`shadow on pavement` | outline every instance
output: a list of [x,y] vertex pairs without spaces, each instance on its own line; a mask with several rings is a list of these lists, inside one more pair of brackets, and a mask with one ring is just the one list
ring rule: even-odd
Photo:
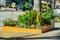
[[[52,29],[46,32],[48,32],[60,30],[60,28],[55,28],[53,29]],[[45,31],[44,33],[46,33]]]
[[[19,38],[19,37],[15,39],[60,39],[60,36],[49,36],[47,37],[42,37],[30,38]],[[13,37],[13,39],[14,39],[14,38]]]
[[[32,40],[32,39],[60,39],[60,36],[36,37],[36,38],[15,38],[15,39],[18,39],[18,40]],[[14,39],[14,38],[13,39]]]
[[32,38],[35,39],[60,39],[60,36],[51,36],[47,37],[42,37]]
[[60,28],[55,28],[50,31],[56,30],[60,30]]

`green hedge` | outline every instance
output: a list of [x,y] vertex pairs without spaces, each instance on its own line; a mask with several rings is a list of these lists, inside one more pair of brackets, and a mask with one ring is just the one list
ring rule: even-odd
[[60,22],[60,17],[56,17],[55,20],[55,22]]

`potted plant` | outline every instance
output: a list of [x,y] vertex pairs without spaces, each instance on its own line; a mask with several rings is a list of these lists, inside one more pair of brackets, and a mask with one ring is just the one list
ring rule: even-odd
[[[42,31],[40,30],[35,29],[35,24],[31,24],[30,22],[32,21],[29,22],[30,19],[27,22],[25,22],[26,20],[25,18],[24,19],[23,18],[22,19],[18,20],[18,22],[11,19],[10,18],[3,20],[4,25],[3,27],[2,30],[7,30],[7,31],[16,31],[16,32],[28,32],[28,33],[36,33],[37,34],[37,33],[42,33]],[[15,26],[19,24],[19,27]],[[30,23],[31,25],[29,25]],[[25,19],[25,21],[24,20]],[[24,16],[25,17],[25,16]],[[20,18],[21,18],[21,17]],[[22,26],[22,27],[21,27]],[[30,26],[30,27],[29,26]],[[19,28],[20,27],[20,28]],[[31,28],[31,29],[30,29]]]
[[[51,25],[50,23],[51,23],[51,19],[53,19],[53,12],[52,9],[49,9],[44,12],[44,13],[41,14],[40,13],[39,11],[36,11],[36,10],[26,10],[25,13],[18,16],[18,22],[13,20],[13,19],[10,19],[10,18],[3,21],[3,22],[5,26],[15,26],[13,29],[12,27],[9,27],[9,29],[8,29],[8,27],[3,27],[3,30],[11,30],[11,29],[16,31],[22,31],[22,32],[34,32],[34,33],[41,33],[50,30],[51,27],[50,25]],[[20,28],[16,28],[16,25],[18,25]],[[39,29],[38,28],[39,28]],[[38,30],[37,29],[38,29]]]
[[[40,12],[37,11],[35,10],[30,11],[30,10],[26,10],[25,13],[18,16],[18,22],[17,23],[14,23],[15,21],[14,20],[10,21],[11,19],[6,19],[6,20],[4,20],[4,25],[6,25],[6,26],[3,26],[2,30],[8,30],[9,31],[29,32],[29,33],[42,33],[42,30],[39,29],[38,31],[36,28],[41,25],[38,25],[38,23],[40,24],[40,22],[39,19],[41,18],[39,16],[40,16]],[[18,25],[17,28],[16,25]],[[8,27],[8,26],[10,26]],[[13,21],[13,22],[12,22]],[[38,26],[37,25],[38,25]],[[15,27],[14,26],[15,26]],[[18,27],[19,26],[19,27]]]

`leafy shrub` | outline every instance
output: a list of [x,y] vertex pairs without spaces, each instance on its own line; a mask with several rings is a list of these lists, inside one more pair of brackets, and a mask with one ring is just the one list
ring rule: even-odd
[[54,13],[52,9],[48,9],[42,14],[41,25],[46,25],[44,24],[50,25],[51,21],[51,20],[53,17],[53,13]]
[[60,22],[60,17],[56,17],[55,20],[55,22]]
[[39,18],[37,17],[41,14],[37,11],[33,10],[29,11],[31,10],[28,10],[24,12],[26,13],[18,16],[18,24],[22,27],[30,27],[32,24],[37,25],[38,22],[41,23],[38,21],[40,17]]
[[27,2],[25,2],[25,8],[30,8],[30,4]]
[[41,5],[41,11],[44,12],[48,9],[52,9],[52,7],[49,3],[47,7],[47,4],[41,3],[40,7]]
[[14,19],[8,18],[4,20],[3,19],[3,24],[6,26],[16,26],[17,22],[17,21],[12,20]]
[[[45,8],[48,9],[46,8],[47,4],[41,3],[41,8]],[[48,6],[49,8],[53,8],[52,7],[49,3]]]

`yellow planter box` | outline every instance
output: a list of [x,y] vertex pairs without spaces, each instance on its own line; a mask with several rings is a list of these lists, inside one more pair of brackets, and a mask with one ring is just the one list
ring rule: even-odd
[[35,33],[42,33],[41,28],[40,30],[34,29],[24,28],[20,28],[9,26],[11,27],[7,26],[3,26],[2,30],[14,31],[23,32]]
[[35,33],[42,33],[47,31],[50,30],[51,27],[50,26],[44,27],[43,28],[38,30],[39,29],[33,29],[25,28],[21,28],[9,26],[3,26],[2,30],[14,31],[20,32],[24,32]]

